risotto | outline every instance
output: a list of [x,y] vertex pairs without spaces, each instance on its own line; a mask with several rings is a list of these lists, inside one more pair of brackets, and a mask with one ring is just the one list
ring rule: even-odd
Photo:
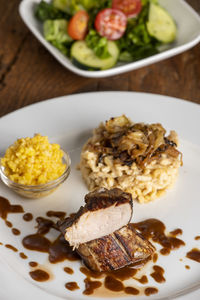
[[82,150],[81,156],[80,169],[84,180],[90,191],[103,186],[108,189],[117,187],[132,194],[133,198],[137,199],[141,203],[150,202],[165,192],[167,188],[171,187],[177,176],[180,165],[182,165],[182,154],[177,150],[178,140],[176,132],[172,131],[166,137],[166,131],[161,124],[154,124],[134,123],[124,116],[112,118],[110,120],[100,124],[98,128],[94,129],[93,136],[87,141]]

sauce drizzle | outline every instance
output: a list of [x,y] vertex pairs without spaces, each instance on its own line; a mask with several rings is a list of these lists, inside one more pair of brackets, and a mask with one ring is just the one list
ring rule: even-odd
[[66,274],[70,274],[70,275],[74,273],[73,269],[72,269],[68,267],[64,267],[64,272],[68,273]]
[[67,282],[65,285],[66,289],[71,290],[69,291],[73,291],[79,289],[80,289],[77,283],[75,282]]
[[124,291],[126,294],[137,295],[140,293],[139,290],[133,287],[125,287]]
[[19,255],[22,259],[27,259],[28,258],[27,255],[26,255],[22,252],[20,252]]
[[154,272],[149,275],[157,282],[160,283],[162,283],[166,281],[163,275],[164,273],[164,269],[161,267],[157,265],[153,266],[153,268]]
[[104,282],[104,286],[108,289],[115,292],[122,291],[124,290],[124,286],[123,283],[112,276],[108,275],[108,277],[107,275]]
[[48,273],[46,271],[39,269],[29,272],[30,275],[32,279],[36,281],[41,282],[47,281],[50,277]]
[[12,233],[15,235],[20,235],[21,232],[19,232],[21,231],[16,228],[12,228]]
[[9,244],[6,244],[5,247],[12,250],[14,252],[18,252],[18,249],[13,246]]
[[189,265],[185,265],[186,270],[187,269],[190,269],[190,266]]
[[86,277],[88,278],[84,279],[85,285],[85,291],[84,289],[83,294],[88,295],[89,295],[93,294],[94,290],[100,287],[103,284],[99,281],[91,281],[90,278]]
[[[135,223],[132,225],[136,228],[135,229],[139,230],[144,237],[149,240],[150,239],[159,244],[165,249],[168,249],[166,250],[160,251],[163,255],[169,254],[171,250],[177,249],[185,245],[184,241],[175,237],[176,236],[171,236],[169,233],[169,236],[165,234],[165,230],[166,228],[164,224],[159,220],[152,218],[141,222]],[[176,234],[180,233],[180,229],[176,229],[175,232]]]
[[186,257],[199,263],[200,263],[200,250],[196,248],[193,248],[191,251],[187,252]]
[[58,211],[53,211],[51,210],[49,211],[45,214],[49,217],[56,217],[60,219],[64,219],[66,215],[66,212]]
[[33,215],[30,213],[25,213],[23,216],[23,220],[27,222],[31,221],[33,219]]
[[150,296],[150,295],[158,293],[158,289],[153,287],[149,287],[144,290],[146,291],[144,291],[146,296]]
[[73,261],[80,260],[80,257],[78,255],[72,248],[64,238],[62,234],[61,234],[53,241],[52,242],[44,236],[47,233],[53,228],[55,229],[55,224],[52,220],[41,217],[37,217],[36,219],[37,225],[37,232],[34,234],[29,235],[24,237],[22,241],[23,246],[27,249],[35,251],[44,252],[49,254],[49,259],[50,263],[57,263],[65,260],[66,259]]
[[20,205],[14,205],[10,204],[10,202],[5,198],[0,196],[0,216],[3,220],[7,220],[7,215],[10,213],[23,213],[24,211],[22,206]]
[[13,226],[11,222],[7,220],[5,220],[5,225],[6,223],[7,227],[12,228],[12,226]]
[[35,267],[39,266],[38,265],[38,263],[33,261],[32,261],[28,263],[30,264],[29,265],[34,268]]

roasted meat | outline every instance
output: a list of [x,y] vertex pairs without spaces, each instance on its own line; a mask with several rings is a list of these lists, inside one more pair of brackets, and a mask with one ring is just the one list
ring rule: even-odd
[[148,241],[141,236],[134,228],[132,224],[129,224],[111,234],[102,237],[88,242],[80,245],[77,249],[78,254],[80,255],[87,266],[91,269],[95,271],[109,271],[118,269],[130,264],[145,261],[152,256],[155,250],[154,246]]
[[132,213],[132,199],[131,194],[123,192],[122,190],[116,188],[111,190],[104,189],[100,189],[96,191],[90,193],[85,196],[85,206],[80,208],[78,212],[71,218],[68,218],[58,224],[61,231],[70,245],[76,248],[81,244],[106,236],[110,234],[124,226],[131,221]]

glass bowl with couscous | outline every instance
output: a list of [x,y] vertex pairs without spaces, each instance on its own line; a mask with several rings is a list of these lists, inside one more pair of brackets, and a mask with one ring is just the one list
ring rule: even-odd
[[4,156],[0,160],[0,173],[2,181],[15,192],[26,198],[40,198],[48,195],[57,189],[67,178],[69,176],[71,161],[68,153],[63,151],[58,144],[53,144],[49,143],[48,137],[37,134],[33,138],[28,137],[19,139],[7,149]]

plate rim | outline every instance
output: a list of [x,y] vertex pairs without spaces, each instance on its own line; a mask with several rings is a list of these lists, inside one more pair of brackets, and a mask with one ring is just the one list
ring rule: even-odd
[[[96,92],[80,93],[58,97],[47,99],[46,100],[34,103],[31,104],[16,110],[8,114],[7,114],[0,119],[0,124],[2,119],[10,116],[11,115],[23,110],[30,109],[34,106],[36,105],[37,106],[41,104],[43,105],[44,104],[48,105],[49,102],[55,102],[59,100],[68,100],[67,98],[72,98],[69,100],[73,101],[74,101],[73,97],[79,97],[81,98],[82,96],[87,97],[87,94],[106,94],[104,93],[111,94],[131,94],[138,95],[138,94],[147,96],[148,97],[149,94],[155,98],[156,100],[163,101],[163,99],[169,100],[173,103],[171,100],[173,100],[173,99],[178,103],[184,102],[187,105],[200,108],[199,104],[197,103],[190,102],[190,101],[174,97],[156,94],[150,93],[126,91],[108,91],[100,92],[98,91]],[[174,297],[168,297],[158,298],[161,299],[159,300],[180,298],[186,300],[192,299],[197,299],[196,296],[200,296],[200,289],[198,286],[194,291],[194,289],[190,292],[184,295],[180,294]],[[44,295],[44,300],[49,299],[55,300],[58,299],[63,299],[55,295],[50,294],[43,290],[42,291]],[[35,295],[35,289],[38,290],[39,294],[41,290],[40,288],[39,290],[37,286],[36,288],[34,288],[33,295]],[[194,297],[195,298],[190,298],[193,297],[193,294],[195,294],[198,293],[198,295],[194,295]],[[21,278],[21,277],[18,273],[17,276]],[[28,282],[31,286],[35,286]],[[26,281],[23,277],[23,282]],[[71,299],[70,296],[69,298],[65,298],[67,299]],[[15,273],[13,269],[13,273]]]
[[[174,101],[179,101],[185,103],[185,105],[193,106],[199,109],[200,107],[200,103],[194,102],[187,99],[183,99],[178,97],[160,94],[158,93],[145,92],[135,91],[123,91],[111,90],[109,91],[95,91],[81,92],[70,94],[68,94],[61,96],[45,99],[42,100],[37,102],[31,103],[22,107],[16,109],[4,115],[0,118],[0,122],[3,118],[10,116],[10,115],[23,110],[28,109],[31,107],[37,106],[38,104],[42,104],[42,105],[48,101],[48,102],[52,102],[56,100],[56,101],[61,100],[66,98],[70,98],[79,96],[82,97],[82,95],[99,94],[103,94],[107,93],[111,94],[113,93],[120,94],[133,94],[138,95],[136,94],[143,95],[151,95],[158,99],[160,97],[164,98],[169,101],[171,98],[171,100],[174,99]],[[69,99],[66,100],[69,101]],[[24,0],[26,1],[28,0]]]

